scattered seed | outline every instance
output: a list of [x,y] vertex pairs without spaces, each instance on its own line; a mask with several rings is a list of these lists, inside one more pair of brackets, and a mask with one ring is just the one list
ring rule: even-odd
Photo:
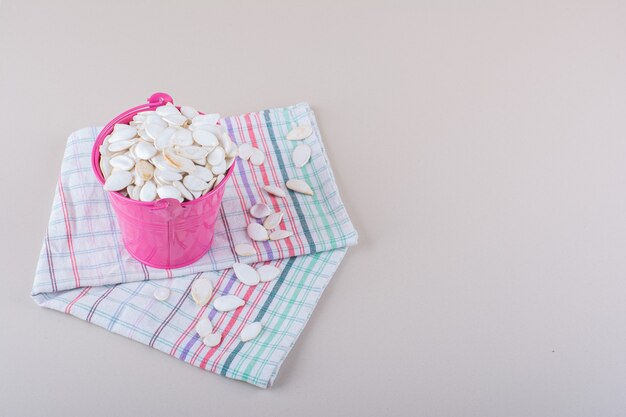
[[253,246],[253,245],[248,244],[246,243],[243,243],[235,245],[235,250],[238,255],[244,257],[248,256],[252,256],[256,254],[256,252]]
[[269,236],[270,240],[279,240],[287,238],[293,235],[293,231],[284,230],[278,229],[280,230],[275,230],[271,232]]
[[240,338],[242,342],[247,342],[257,337],[262,329],[262,324],[259,322],[254,322],[244,327],[240,334]]
[[259,275],[255,269],[249,265],[241,263],[234,263],[233,266],[234,273],[238,280],[242,282],[243,284],[251,286],[259,283],[260,279]]
[[247,231],[248,235],[252,240],[259,241],[265,241],[269,239],[268,231],[261,225],[253,222],[247,226]]
[[213,331],[213,325],[210,320],[211,319],[205,318],[201,318],[197,323],[195,327],[195,331],[197,332],[200,337],[204,337],[212,333]]
[[263,203],[260,203],[253,205],[249,210],[250,215],[255,218],[261,219],[267,217],[271,212],[269,206]]
[[239,146],[239,157],[244,160],[249,160],[252,155],[254,151],[254,148],[249,144],[245,143],[240,145]]
[[202,339],[203,344],[208,347],[213,347],[219,345],[221,342],[221,334],[217,333],[210,333]]
[[309,195],[313,196],[313,192],[311,188],[304,180],[296,179],[289,179],[286,184],[287,188],[291,190],[302,194]]
[[262,165],[264,163],[265,159],[265,155],[260,149],[254,148],[252,154],[249,159],[252,164],[256,166]]
[[280,273],[280,270],[276,267],[272,265],[264,265],[258,268],[257,267],[257,272],[260,278],[260,282],[266,282],[271,281],[276,278],[277,278]]
[[309,125],[300,125],[293,129],[287,134],[286,138],[289,140],[302,140],[308,137],[313,133],[313,128]]
[[292,159],[296,167],[301,168],[308,163],[311,156],[311,149],[309,145],[302,143],[297,146],[294,150],[292,154]]
[[225,312],[234,310],[244,305],[246,301],[234,295],[226,295],[217,298],[213,303],[213,307],[217,310],[221,312]]
[[272,195],[279,197],[284,198],[286,197],[286,193],[280,188],[276,186],[271,185],[267,185],[263,187],[265,191]]
[[165,301],[170,295],[170,289],[166,287],[160,287],[155,290],[153,295],[157,300],[161,301]]
[[267,230],[271,230],[275,228],[279,225],[283,218],[283,213],[281,212],[276,212],[268,215],[265,219],[263,225]]
[[195,303],[199,306],[203,306],[207,304],[211,297],[213,293],[213,286],[210,280],[206,278],[197,278],[193,283],[191,289],[191,295]]

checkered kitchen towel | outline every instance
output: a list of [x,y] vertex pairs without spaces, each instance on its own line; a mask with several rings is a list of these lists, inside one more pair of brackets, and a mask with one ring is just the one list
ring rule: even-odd
[[[356,244],[357,236],[340,197],[321,139],[314,114],[306,103],[292,106],[225,118],[221,121],[237,144],[248,143],[261,149],[267,156],[265,163],[258,167],[244,161],[236,164],[236,172],[227,185],[218,219],[212,248],[201,260],[190,266],[172,270],[160,270],[145,266],[131,257],[123,246],[119,229],[106,195],[91,170],[90,153],[99,128],[87,128],[74,132],[68,139],[48,227],[38,263],[32,294],[38,305],[67,313],[148,345],[201,368],[262,387],[270,387],[283,361],[303,329],[322,293],[346,253],[347,247]],[[250,241],[246,233],[246,225],[253,220],[246,209],[259,202],[265,202],[276,211],[285,212],[283,228],[294,231],[294,236],[275,242],[255,242],[258,258],[240,260],[234,250],[236,244]],[[190,296],[191,283],[200,276],[209,278],[215,286],[215,295],[234,294],[246,300],[245,306],[229,313],[219,313],[210,306],[197,307]],[[237,261],[252,263],[256,266],[272,263],[282,271],[276,280],[250,287],[243,285],[235,278],[231,266]],[[296,144],[284,137],[295,126],[307,123],[313,126],[314,134],[305,140],[312,148],[312,160],[303,168],[296,168],[291,161],[291,153]],[[313,197],[289,192],[287,199],[273,198],[261,189],[266,184],[282,185],[290,178],[304,178],[316,192]],[[202,317],[208,317],[222,336],[222,344],[213,348],[205,347],[193,329]],[[252,321],[261,321],[264,326],[262,333],[251,342],[241,343],[238,336],[244,326]],[[157,301],[152,293],[160,286],[169,286],[172,295],[164,302]]]

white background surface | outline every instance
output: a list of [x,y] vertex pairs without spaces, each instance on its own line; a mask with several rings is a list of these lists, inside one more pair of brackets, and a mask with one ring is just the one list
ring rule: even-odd
[[[181,416],[204,415],[253,416],[617,416],[626,414],[626,273],[626,48],[626,3],[618,1],[346,2],[21,1],[3,0],[0,7],[1,244],[0,363],[0,416]],[[158,90],[170,92],[177,102],[230,115],[307,101],[314,107],[345,203],[361,237],[359,246],[350,251],[271,390],[266,391],[204,372],[85,322],[37,307],[28,297],[67,135],[79,127],[99,125]]]

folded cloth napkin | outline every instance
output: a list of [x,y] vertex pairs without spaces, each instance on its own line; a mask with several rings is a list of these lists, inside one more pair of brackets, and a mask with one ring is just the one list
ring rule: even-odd
[[[267,158],[261,167],[240,160],[235,166],[236,171],[227,185],[217,223],[212,247],[205,256],[192,265],[178,269],[160,270],[143,265],[130,256],[122,244],[117,222],[105,192],[93,174],[90,161],[91,149],[100,128],[92,127],[76,131],[68,139],[47,230],[40,255],[32,291],[33,298],[41,306],[67,313],[148,345],[203,369],[265,388],[271,386],[283,361],[306,324],[322,293],[345,255],[348,246],[356,244],[357,234],[342,203],[321,139],[314,114],[307,103],[230,117],[220,120],[237,144],[248,143],[262,150]],[[285,214],[281,227],[294,232],[292,237],[280,241],[251,242],[246,231],[247,224],[256,220],[249,215],[248,208],[259,202],[265,202],[275,211],[282,210]],[[234,311],[221,314],[209,305],[199,308],[190,297],[191,282],[200,277],[210,278],[214,285],[214,297],[232,293],[246,300],[246,305]],[[267,264],[275,265],[281,272],[277,279],[250,287],[241,284],[236,278],[231,267],[234,262],[249,263],[256,267]],[[288,131],[301,124],[311,124],[314,133],[304,141],[312,148],[312,158],[304,168],[296,168],[290,156],[297,143],[284,139]],[[314,191],[313,197],[289,191],[286,199],[272,197],[263,190],[264,185],[283,185],[290,178],[306,179]],[[205,346],[194,330],[198,319],[209,317],[222,339],[221,344],[212,348]],[[256,320],[263,324],[263,331],[254,340],[244,343],[238,338],[242,328]],[[256,256],[240,259],[233,248],[239,243],[252,243],[258,252]],[[158,301],[153,296],[155,288],[167,286],[172,291],[167,301]]]

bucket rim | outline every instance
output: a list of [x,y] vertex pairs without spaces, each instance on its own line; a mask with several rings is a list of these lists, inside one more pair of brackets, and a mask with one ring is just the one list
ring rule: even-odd
[[[167,93],[156,93],[149,97],[146,104],[140,105],[129,109],[120,114],[107,123],[103,129],[98,134],[92,148],[91,163],[92,161],[92,170],[100,184],[104,186],[105,180],[100,168],[100,153],[99,149],[106,136],[111,133],[115,125],[123,119],[131,118],[142,111],[150,110],[168,103],[173,103],[173,99]],[[223,188],[233,174],[235,167],[238,161],[236,156],[233,163],[224,174],[223,180],[208,193],[195,199],[183,202],[182,203],[175,199],[171,198],[161,199],[148,202],[139,201],[122,195],[117,191],[105,191],[110,197],[137,205],[149,207],[154,207],[158,201],[173,201],[185,207],[200,203],[213,195],[219,190]],[[200,114],[206,114],[202,112],[197,112]],[[175,106],[180,110],[180,106]]]

